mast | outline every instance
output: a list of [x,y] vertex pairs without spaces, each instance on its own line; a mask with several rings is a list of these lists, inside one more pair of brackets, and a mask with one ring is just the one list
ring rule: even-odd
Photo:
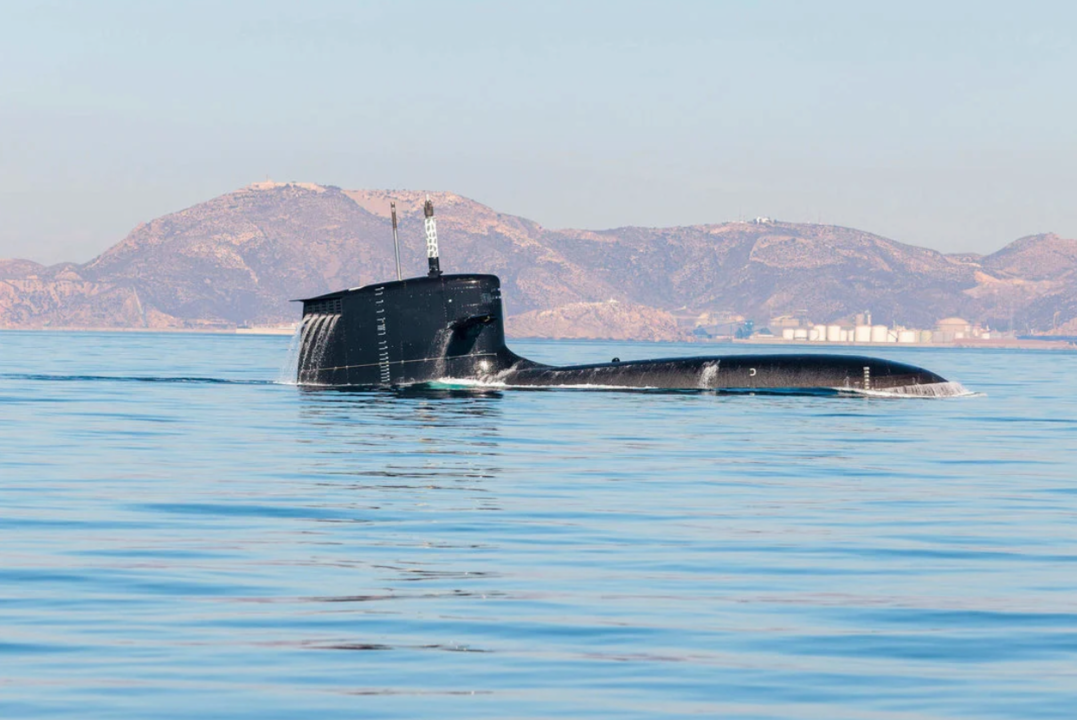
[[391,201],[391,214],[393,237],[395,253],[396,272],[398,281],[402,280],[402,275],[399,244],[398,237],[398,225],[395,201]]
[[434,218],[434,208],[432,202],[428,195],[424,205],[425,224],[425,228],[429,269],[428,277],[439,277],[441,274],[439,259],[435,219]]

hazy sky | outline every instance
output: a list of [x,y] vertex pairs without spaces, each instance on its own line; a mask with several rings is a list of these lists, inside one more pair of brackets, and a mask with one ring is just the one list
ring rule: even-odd
[[1021,235],[1050,231],[1077,238],[1077,2],[970,2],[688,2],[514,2],[120,1],[66,2],[0,0],[0,257],[85,261],[121,239],[136,224],[268,177],[360,188],[447,189],[551,227],[694,224],[760,216],[852,226],[945,251],[992,251]]

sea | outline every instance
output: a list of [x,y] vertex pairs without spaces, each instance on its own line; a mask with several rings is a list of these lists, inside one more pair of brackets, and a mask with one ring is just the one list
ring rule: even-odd
[[[1077,709],[1077,352],[1031,350],[874,348],[860,352],[925,366],[968,389],[966,396],[942,399],[455,387],[356,392],[303,389],[289,382],[287,337],[205,334],[14,332],[0,332],[0,718],[774,718],[791,719],[1074,718]],[[535,360],[563,363],[742,352],[740,345],[517,341],[512,348]]]

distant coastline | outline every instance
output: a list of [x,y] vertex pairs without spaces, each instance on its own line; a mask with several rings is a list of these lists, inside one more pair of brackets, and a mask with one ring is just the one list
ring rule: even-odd
[[213,328],[178,328],[172,327],[158,328],[136,327],[34,327],[4,328],[0,327],[0,332],[60,332],[83,333],[147,333],[204,334],[227,335],[268,335],[289,336],[295,334],[295,327],[289,328],[263,327]]
[[1068,340],[1024,339],[1005,338],[991,339],[978,339],[972,338],[944,343],[841,342],[787,340],[780,338],[767,338],[754,337],[746,339],[734,339],[733,344],[797,347],[858,348],[923,348],[940,350],[953,349],[974,349],[978,348],[1007,349],[1076,350],[1077,345]]
[[[528,340],[616,342],[648,342],[681,343],[721,346],[771,346],[805,348],[900,348],[904,349],[913,348],[940,350],[959,349],[1020,349],[1066,351],[1077,351],[1077,344],[1068,339],[1051,340],[1026,338],[968,339],[945,343],[839,342],[788,340],[778,337],[767,337],[704,339],[687,337],[682,340],[648,340],[597,338],[557,338],[523,335],[509,335],[514,340]],[[231,328],[141,328],[119,327],[62,327],[0,328],[0,332],[136,333],[198,334],[272,336],[292,336],[297,327],[265,326]]]

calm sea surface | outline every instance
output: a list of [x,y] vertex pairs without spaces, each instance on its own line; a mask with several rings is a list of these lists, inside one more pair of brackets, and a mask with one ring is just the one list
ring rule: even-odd
[[[276,383],[289,338],[200,335],[1,332],[0,348],[0,718],[497,718],[718,716],[736,718],[1074,718],[1077,707],[1077,353],[890,349],[873,354],[923,365],[983,395],[953,399],[728,396],[597,391],[316,392]],[[513,348],[534,359],[567,362],[696,354],[722,349],[695,345],[516,342]]]

